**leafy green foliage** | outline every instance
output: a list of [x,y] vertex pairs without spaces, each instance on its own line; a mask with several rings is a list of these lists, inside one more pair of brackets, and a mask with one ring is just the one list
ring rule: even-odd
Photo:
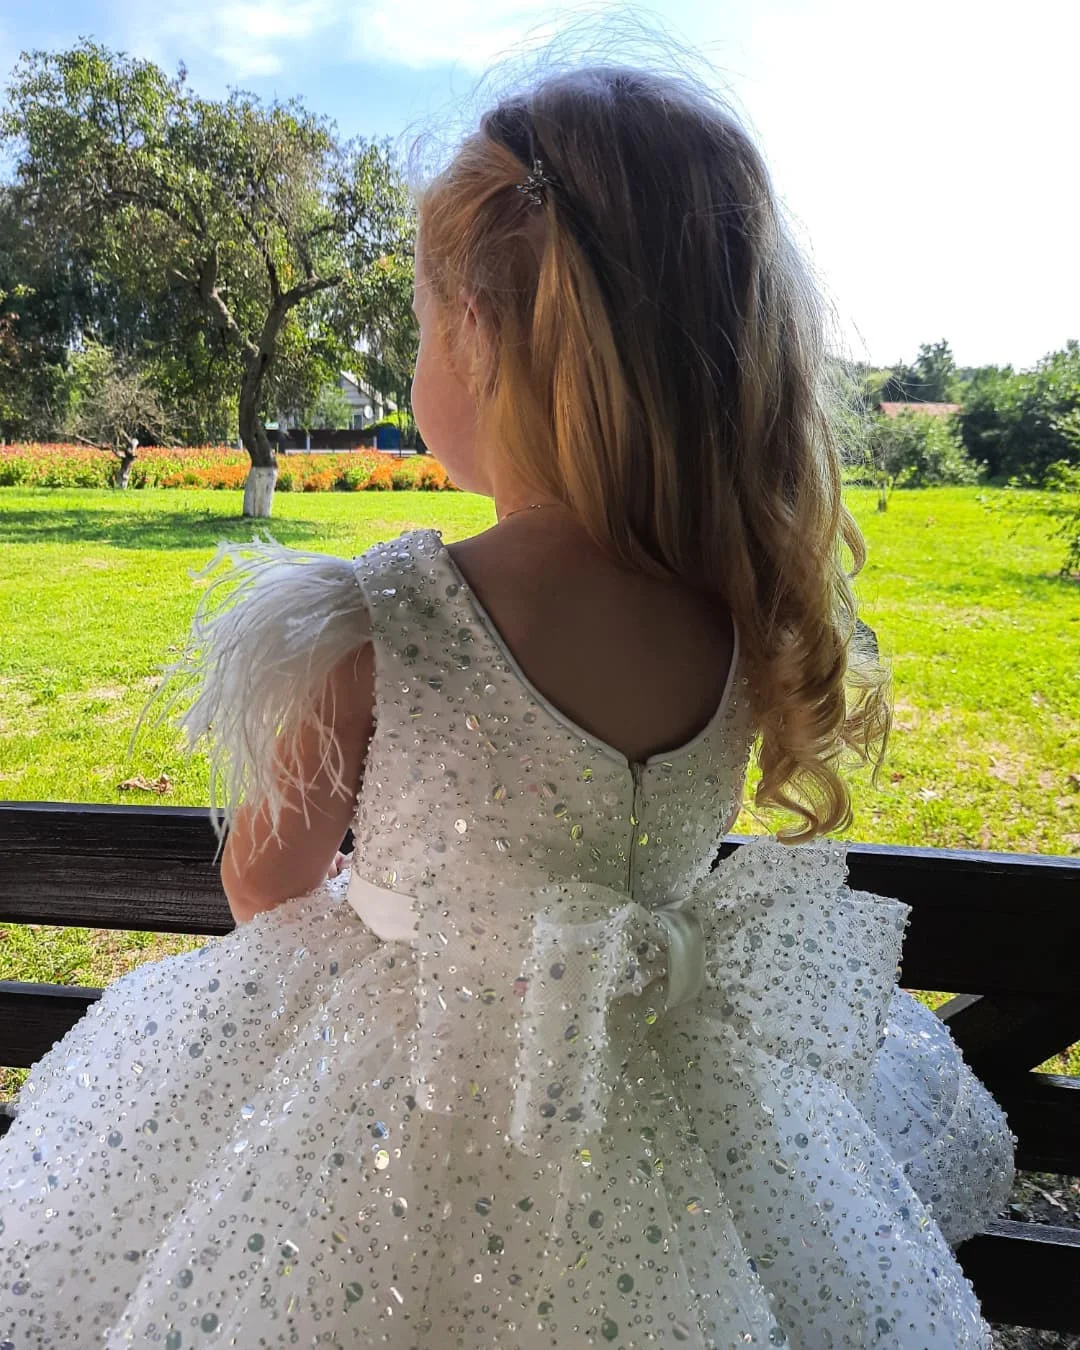
[[922,344],[913,364],[899,362],[888,368],[874,368],[861,363],[849,363],[849,369],[861,379],[865,405],[872,409],[882,402],[955,402],[960,383],[960,376],[949,343],[943,340],[935,343]]
[[954,418],[920,413],[913,411],[889,417],[878,414],[870,420],[867,439],[867,451],[870,462],[897,488],[909,488],[969,484],[976,482],[979,475],[976,467],[965,450]]
[[[396,369],[398,338],[380,309],[377,323],[370,297],[382,295],[391,274],[399,292],[411,279],[413,224],[409,197],[387,147],[361,141],[341,143],[331,125],[296,102],[267,105],[239,92],[220,102],[199,98],[188,88],[184,73],[171,78],[150,62],[119,56],[88,40],[67,52],[26,54],[16,68],[0,130],[15,149],[16,191],[20,212],[54,251],[68,257],[77,249],[112,290],[117,319],[140,326],[131,313],[172,312],[178,321],[190,322],[232,372],[241,437],[254,463],[272,464],[275,456],[262,421],[269,407],[309,404],[346,354],[364,347]],[[171,369],[177,404],[189,395],[181,372]],[[157,333],[139,333],[153,347]]]
[[335,383],[324,383],[315,398],[308,407],[302,410],[296,420],[298,425],[311,428],[334,429],[348,429],[352,424],[352,406],[339,386]]
[[977,373],[964,391],[960,428],[964,444],[972,458],[983,465],[991,478],[1023,477],[1039,484],[1054,462],[1080,463],[1080,448],[1075,419],[1080,409],[1080,343],[1071,340],[1063,350],[1048,355],[1031,371],[1016,373],[1010,367],[985,369]]
[[891,368],[883,382],[879,396],[879,401],[914,402],[952,402],[957,388],[956,364],[948,342],[943,340],[932,344],[922,344],[914,363],[910,366],[900,363]]
[[992,510],[1005,510],[1017,517],[1022,527],[1045,531],[1049,522],[1052,537],[1062,540],[1065,546],[1059,575],[1064,578],[1080,575],[1080,465],[1059,461],[1047,467],[1040,490],[1032,490],[1031,484],[1018,479],[1011,480],[1005,493],[993,501]]

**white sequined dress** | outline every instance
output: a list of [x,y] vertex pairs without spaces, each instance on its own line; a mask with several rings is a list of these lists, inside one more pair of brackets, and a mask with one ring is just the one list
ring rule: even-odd
[[[738,805],[753,732],[737,654],[723,705],[685,748],[636,765],[565,718],[527,680],[432,530],[377,546],[354,562],[262,546],[248,554],[247,590],[232,610],[254,614],[271,594],[282,673],[323,644],[374,643],[377,721],[357,806],[352,870],[191,953],[145,965],[122,977],[32,1071],[0,1154],[0,1346],[18,1350],[141,1347],[388,1347],[392,1350],[574,1350],[578,1347],[954,1350],[991,1345],[988,1327],[951,1250],[998,1212],[1011,1187],[1014,1140],[1001,1111],[962,1060],[943,1023],[895,984],[908,906],[848,889],[842,848],[757,842],[713,867],[718,841]],[[243,698],[243,674],[216,672],[221,697]]]

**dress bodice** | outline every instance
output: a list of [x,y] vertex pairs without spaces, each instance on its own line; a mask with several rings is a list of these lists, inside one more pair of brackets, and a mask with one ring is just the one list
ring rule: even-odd
[[371,549],[355,564],[371,617],[376,676],[376,716],[355,823],[354,875],[369,885],[414,895],[433,885],[451,895],[471,888],[567,880],[599,882],[650,906],[664,903],[672,887],[692,883],[709,871],[720,838],[738,810],[753,733],[737,646],[722,702],[702,732],[682,748],[636,764],[565,717],[528,681],[435,531],[419,531]]

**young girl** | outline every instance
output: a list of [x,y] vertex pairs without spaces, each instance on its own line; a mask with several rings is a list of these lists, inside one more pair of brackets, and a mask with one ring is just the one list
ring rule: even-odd
[[[201,609],[186,670],[195,683],[187,730],[212,735],[216,786],[230,825],[221,875],[238,927],[229,937],[125,975],[32,1072],[2,1152],[0,1340],[5,1347],[523,1347],[877,1347],[942,1350],[991,1345],[975,1296],[951,1252],[1000,1208],[1012,1183],[1013,1136],[938,1019],[895,985],[908,906],[847,889],[842,848],[805,842],[849,823],[842,758],[878,758],[888,724],[883,671],[853,650],[854,605],[839,548],[862,562],[862,540],[841,503],[838,461],[821,397],[822,325],[757,153],[730,115],[690,87],[638,71],[603,68],[558,77],[496,107],[421,198],[416,300],[421,333],[413,402],[425,440],[461,487],[493,497],[499,524],[450,549],[429,529],[375,547],[351,563],[265,544],[226,550],[235,568]],[[714,865],[757,745],[757,802],[794,813],[787,841],[760,839]],[[336,850],[351,825],[356,849],[344,867]]]

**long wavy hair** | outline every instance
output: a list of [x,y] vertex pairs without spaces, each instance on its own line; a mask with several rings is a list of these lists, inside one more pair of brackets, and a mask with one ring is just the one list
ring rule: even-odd
[[483,428],[528,486],[566,503],[597,543],[626,566],[704,589],[733,614],[748,667],[760,772],[754,802],[791,811],[799,818],[781,833],[792,842],[842,828],[851,821],[850,794],[839,770],[848,762],[881,762],[890,722],[887,673],[856,638],[856,607],[850,581],[866,559],[863,538],[841,499],[840,458],[829,415],[822,302],[784,227],[763,159],[730,110],[694,84],[641,70],[601,65],[551,77],[493,107],[419,198],[419,233],[425,277],[450,325],[455,302],[467,295],[490,341],[474,381]]

